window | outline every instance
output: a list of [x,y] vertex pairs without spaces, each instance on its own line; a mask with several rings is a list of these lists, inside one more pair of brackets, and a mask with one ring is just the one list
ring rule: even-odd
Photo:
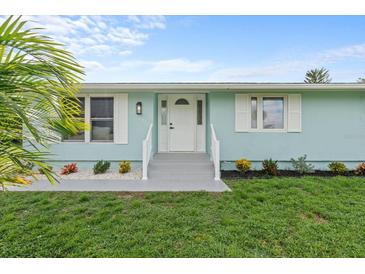
[[161,125],[167,125],[167,100],[161,100]]
[[90,101],[90,109],[91,131],[91,141],[113,141],[114,137],[113,120],[114,115],[113,102],[113,97],[93,97]]
[[251,128],[256,129],[257,127],[257,97],[251,97]]
[[175,103],[175,105],[189,105],[189,103],[186,99],[182,98],[178,99]]
[[203,123],[203,101],[201,100],[197,100],[197,125],[202,125]]
[[263,100],[263,128],[266,129],[283,129],[284,127],[284,98],[280,97],[274,97],[268,98],[264,97]]
[[[67,135],[63,136],[62,140],[65,141],[83,142],[85,139],[85,132],[83,131],[81,131],[74,135]],[[85,108],[85,98],[83,97],[78,97],[78,102],[80,105],[80,111],[81,109],[80,115],[77,116],[77,118],[79,118],[83,120],[85,119],[85,112],[84,114]]]
[[249,123],[249,128],[254,131],[257,130],[257,131],[284,130],[285,128],[285,117],[286,113],[285,106],[285,96],[251,96],[248,105],[250,108],[248,111],[250,116]]

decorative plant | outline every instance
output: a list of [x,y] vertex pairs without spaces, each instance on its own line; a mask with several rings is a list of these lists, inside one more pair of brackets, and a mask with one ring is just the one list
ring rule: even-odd
[[331,171],[338,174],[342,174],[346,172],[347,170],[348,172],[348,170],[345,164],[340,162],[331,162],[328,166],[328,167],[330,170]]
[[291,162],[294,169],[295,170],[299,172],[301,174],[310,173],[314,171],[314,167],[313,165],[306,162],[307,155],[305,154],[304,156],[298,157],[298,159],[291,158]]
[[119,164],[119,173],[123,173],[121,174],[127,173],[131,171],[131,162],[129,161],[121,161]]
[[251,166],[251,162],[249,160],[242,158],[240,159],[235,161],[235,163],[237,170],[238,170],[242,173],[245,173],[250,170]]
[[265,159],[262,163],[262,167],[263,171],[267,173],[269,175],[274,176],[278,175],[278,161],[275,161],[270,158],[271,159]]
[[61,173],[61,175],[67,175],[72,173],[76,173],[78,170],[77,165],[76,167],[76,163],[73,163],[66,165],[62,168]]
[[94,174],[98,174],[105,173],[110,167],[110,162],[108,161],[99,160],[94,166],[93,168]]
[[365,162],[364,162],[360,164],[359,164],[355,170],[355,174],[358,175],[365,175]]

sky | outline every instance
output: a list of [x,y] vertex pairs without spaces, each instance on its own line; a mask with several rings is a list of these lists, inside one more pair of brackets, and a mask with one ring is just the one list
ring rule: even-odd
[[[359,77],[365,77],[365,16],[45,16],[24,16],[25,19],[33,21],[27,25],[45,28],[42,32],[65,44],[66,48],[74,54],[86,71],[85,82],[259,82],[303,82],[306,71],[317,67],[325,67],[329,70],[333,82],[356,82]],[[6,16],[1,16],[0,21],[4,20]]]

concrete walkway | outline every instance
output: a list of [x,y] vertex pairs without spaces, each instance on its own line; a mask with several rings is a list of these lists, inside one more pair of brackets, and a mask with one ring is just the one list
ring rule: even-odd
[[149,180],[145,181],[139,180],[65,180],[59,183],[52,185],[46,180],[34,182],[32,185],[23,187],[9,187],[8,190],[13,191],[95,191],[106,192],[111,191],[124,192],[178,192],[183,191],[187,192],[196,191],[219,192],[230,191],[227,185],[220,181],[211,180],[210,182],[188,181],[189,182],[181,181],[167,182],[155,180]]
[[214,181],[214,168],[206,153],[157,153],[150,162],[148,169],[148,180],[144,181],[138,180],[64,180],[60,183],[52,185],[46,180],[36,182],[29,186],[23,187],[12,187],[8,189],[14,191],[115,191],[138,192],[151,192],[155,191],[172,192],[184,191],[188,192],[193,191],[221,192],[226,191],[230,191],[229,187],[222,181]]

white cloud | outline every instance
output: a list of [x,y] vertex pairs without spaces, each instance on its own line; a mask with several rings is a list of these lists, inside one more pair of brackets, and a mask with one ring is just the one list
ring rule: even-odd
[[53,37],[58,41],[66,45],[66,48],[79,57],[83,58],[88,54],[99,55],[116,54],[129,55],[133,48],[145,44],[149,37],[147,29],[157,28],[161,29],[165,28],[165,18],[162,16],[137,16],[136,19],[130,19],[124,20],[120,17],[112,16],[45,16],[23,16],[23,20],[28,20],[28,27],[40,27],[45,28],[40,32]]
[[289,73],[301,72],[301,73],[313,68],[324,66],[337,62],[350,59],[365,59],[365,44],[359,44],[355,45],[322,51],[317,54],[298,59],[280,60],[273,63],[266,64],[259,66],[249,66],[225,68],[219,69],[213,72],[210,77],[210,81],[249,81],[253,79],[255,80],[259,78],[266,78],[270,76],[282,76]]
[[365,60],[365,44],[356,44],[358,45],[353,45],[336,49],[334,49],[328,50],[320,54],[320,58],[325,62],[333,62],[345,59],[346,58],[364,58]]
[[123,50],[119,52],[119,55],[124,56],[131,55],[132,53],[132,51],[130,50]]
[[80,60],[81,65],[84,67],[85,67],[86,70],[91,71],[104,70],[105,68],[102,64],[96,61]]
[[146,29],[165,29],[166,27],[166,20],[164,16],[158,15],[156,16],[128,16],[128,20],[133,23],[134,23],[137,28]]

